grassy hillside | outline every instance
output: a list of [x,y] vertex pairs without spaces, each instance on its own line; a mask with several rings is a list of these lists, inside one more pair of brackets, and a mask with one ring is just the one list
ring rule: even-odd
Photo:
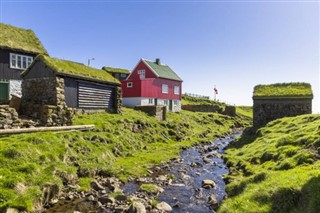
[[87,189],[89,183],[95,175],[115,175],[124,180],[131,176],[138,176],[146,173],[148,168],[162,161],[166,161],[173,157],[177,156],[181,148],[191,146],[197,143],[209,141],[230,131],[230,128],[249,125],[251,121],[242,117],[231,117],[219,114],[209,113],[198,113],[183,111],[179,113],[168,113],[167,120],[159,122],[155,118],[147,116],[145,113],[125,108],[122,115],[103,113],[105,114],[79,115],[75,120],[74,124],[95,124],[97,128],[93,131],[83,132],[52,132],[12,135],[0,138],[0,210],[10,206],[31,211],[35,203],[41,201],[43,186],[49,183],[57,183],[60,188],[65,185],[78,183],[81,187],[81,191]]
[[283,212],[320,212],[320,119],[320,115],[304,115],[302,116],[280,119],[269,123],[266,127],[260,129],[257,136],[249,135],[244,136],[238,141],[228,148],[225,158],[230,169],[231,173],[226,179],[231,182],[227,186],[228,198],[223,204],[218,212],[275,212],[279,213]]

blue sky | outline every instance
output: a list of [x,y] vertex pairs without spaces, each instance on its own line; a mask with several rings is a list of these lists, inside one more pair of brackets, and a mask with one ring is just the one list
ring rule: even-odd
[[319,1],[202,1],[72,1],[48,1],[0,0],[1,22],[24,28],[32,29],[36,33],[51,56],[86,63],[89,58],[95,58],[91,65],[98,68],[105,66],[119,67],[132,70],[140,58],[150,59],[161,58],[161,62],[167,64],[179,74],[184,81],[183,86],[183,92],[189,92],[213,97],[213,88],[215,84],[219,90],[218,99],[231,104],[242,105],[252,105],[252,94],[254,85],[284,82],[308,82],[312,84],[315,97],[313,101],[313,111],[319,114],[320,110],[319,86],[320,82],[319,65]]

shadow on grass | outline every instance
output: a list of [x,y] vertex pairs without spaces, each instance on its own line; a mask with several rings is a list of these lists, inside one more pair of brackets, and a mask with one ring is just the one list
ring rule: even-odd
[[320,211],[320,176],[316,177],[311,178],[302,188],[301,191],[301,197],[299,201],[299,211],[297,212],[312,213],[319,213]]
[[243,132],[242,136],[238,140],[231,142],[227,149],[230,148],[241,148],[246,145],[251,143],[259,136],[256,133],[257,129],[252,127],[247,127]]

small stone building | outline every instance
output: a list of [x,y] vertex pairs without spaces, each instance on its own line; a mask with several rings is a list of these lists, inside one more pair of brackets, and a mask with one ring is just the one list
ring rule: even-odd
[[253,123],[254,127],[260,127],[265,125],[270,121],[280,118],[284,117],[288,117],[312,113],[312,103],[313,95],[311,85],[307,83],[280,83],[276,84],[264,85],[259,85],[255,86],[253,96]]
[[[24,115],[30,116],[44,120],[43,123],[47,123],[45,120],[58,120],[62,117],[71,113],[69,109],[99,110],[103,109],[108,111],[120,113],[122,104],[120,82],[105,71],[86,66],[83,64],[54,58],[44,55],[38,55],[29,68],[20,75],[23,77],[22,88],[21,113]],[[56,125],[62,125],[67,124],[60,120]],[[52,119],[48,114],[55,114]],[[60,112],[58,115],[54,112]]]

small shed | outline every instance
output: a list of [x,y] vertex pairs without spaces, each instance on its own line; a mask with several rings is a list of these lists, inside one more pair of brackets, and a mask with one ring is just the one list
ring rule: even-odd
[[130,73],[130,71],[126,69],[118,68],[114,68],[105,66],[101,68],[103,69],[101,70],[104,70],[120,81],[125,80],[126,80]]
[[270,121],[280,118],[284,117],[288,117],[312,113],[312,103],[313,95],[310,83],[293,82],[295,83],[281,83],[265,85],[258,85],[254,87],[253,98],[253,123],[254,127],[260,127],[265,125]]
[[21,74],[23,79],[22,86],[22,104],[51,105],[56,106],[61,105],[65,105],[70,108],[85,109],[89,110],[106,109],[115,112],[120,112],[122,103],[120,82],[108,73],[104,71],[90,67],[80,63],[52,58],[45,55],[38,55],[29,68]]

